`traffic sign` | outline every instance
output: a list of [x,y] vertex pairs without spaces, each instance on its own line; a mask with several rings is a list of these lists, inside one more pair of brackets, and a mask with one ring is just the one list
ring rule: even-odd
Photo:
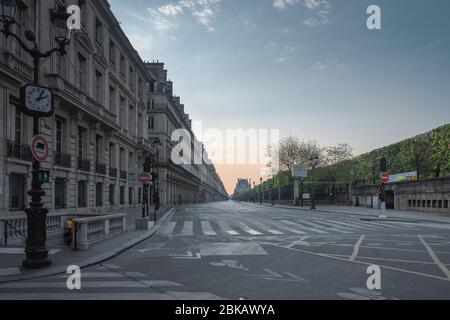
[[304,178],[308,177],[308,170],[307,166],[303,165],[294,165],[292,171],[292,177],[295,178]]
[[388,183],[390,178],[390,176],[388,172],[383,172],[382,174],[381,172],[380,179],[383,183]]
[[144,172],[139,175],[139,181],[143,184],[150,184],[151,180],[151,176],[150,173]]
[[48,158],[49,152],[49,148],[47,140],[41,135],[37,135],[32,138],[31,145],[31,151],[33,156],[35,160],[40,161],[46,161]]

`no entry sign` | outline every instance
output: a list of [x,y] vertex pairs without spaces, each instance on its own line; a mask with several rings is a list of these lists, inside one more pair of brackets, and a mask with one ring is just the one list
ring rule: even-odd
[[389,173],[385,172],[383,174],[382,172],[380,178],[383,183],[388,183],[390,179],[390,177]]
[[48,143],[46,139],[41,135],[37,135],[32,138],[31,145],[31,151],[33,156],[35,160],[40,161],[45,161],[48,159],[49,151]]
[[151,180],[151,177],[149,173],[144,172],[139,175],[139,181],[143,184],[149,184]]

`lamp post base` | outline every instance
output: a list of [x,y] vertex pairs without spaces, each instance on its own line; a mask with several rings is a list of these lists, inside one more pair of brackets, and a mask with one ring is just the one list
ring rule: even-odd
[[[28,269],[39,269],[49,267],[52,263],[52,261],[48,258],[40,258],[36,257],[36,259],[32,258],[27,258],[27,259],[23,261],[23,268]],[[45,252],[45,256],[46,255],[49,253]]]

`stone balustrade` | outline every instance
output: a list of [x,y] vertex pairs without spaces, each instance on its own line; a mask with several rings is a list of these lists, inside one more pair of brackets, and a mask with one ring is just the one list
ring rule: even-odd
[[72,247],[76,250],[88,250],[91,245],[98,242],[118,235],[126,231],[126,214],[115,214],[113,215],[108,215],[86,218],[73,219],[74,227],[72,231],[72,236],[73,242]]

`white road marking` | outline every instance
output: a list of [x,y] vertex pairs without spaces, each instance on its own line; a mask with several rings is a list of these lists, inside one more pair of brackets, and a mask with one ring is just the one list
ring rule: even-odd
[[165,226],[161,233],[164,234],[172,234],[176,226],[176,222],[169,222],[166,227]]
[[386,228],[384,229],[389,228],[399,230],[405,230],[405,227],[396,226],[390,225],[387,223],[379,223],[371,221],[369,222],[370,221],[366,222],[367,224],[372,225],[380,226]]
[[264,231],[266,231],[272,234],[277,235],[282,235],[285,233],[274,229],[272,225],[267,223],[265,224],[264,224],[260,222],[252,222],[253,224],[259,228],[260,228]]
[[370,226],[366,224],[357,222],[345,222],[333,220],[327,220],[335,224],[351,227],[358,227],[371,230],[377,230],[384,229],[381,227],[370,225],[372,226]]
[[288,246],[287,247],[287,248],[291,248],[301,243],[304,243],[307,238],[308,240],[309,236],[305,236],[300,239],[294,242]]
[[349,259],[350,261],[354,261],[356,258],[359,252],[360,247],[365,237],[365,235],[362,235],[359,239],[355,245],[353,252]]
[[239,226],[247,233],[251,235],[261,235],[263,234],[259,232],[253,229],[252,229],[247,225],[241,222],[240,224],[239,222]]
[[339,230],[349,231],[353,231],[358,230],[358,227],[352,226],[354,227],[346,226],[336,225],[336,224],[326,221],[318,220],[314,220],[314,222],[320,224],[318,225],[323,225],[334,228],[336,227],[340,229]]
[[193,236],[193,222],[191,221],[186,221],[188,222],[184,222],[183,228],[181,233],[183,234],[181,235],[192,236]]
[[328,234],[328,232],[321,230],[304,226],[297,223],[292,222],[288,220],[282,220],[281,222],[289,225],[294,226],[297,228],[299,228],[305,230],[309,232],[313,232],[321,234]]
[[446,266],[441,262],[430,246],[426,243],[425,239],[421,236],[419,236],[419,238],[422,243],[427,250],[429,254],[432,259],[438,266],[443,272],[450,281],[450,272]]
[[209,221],[201,221],[201,225],[203,233],[208,236],[214,236],[218,234],[213,230],[211,225]]
[[238,232],[233,230],[226,222],[222,221],[219,221],[217,222],[221,229],[225,232],[231,235],[241,235]]
[[340,229],[334,226],[332,227],[327,227],[323,225],[318,224],[308,221],[302,221],[300,222],[307,225],[311,225],[312,227],[319,228],[323,228],[328,231],[333,231],[345,234],[349,234],[353,232],[349,232],[342,229]]
[[280,225],[275,225],[274,223],[275,227],[279,228],[283,230],[285,230],[298,235],[305,235],[306,233],[307,232],[297,230],[284,225],[278,224]]

